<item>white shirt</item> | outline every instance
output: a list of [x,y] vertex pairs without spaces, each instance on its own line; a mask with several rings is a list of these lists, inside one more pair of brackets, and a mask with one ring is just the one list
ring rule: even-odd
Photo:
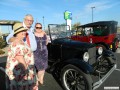
[[[28,35],[29,33],[29,38],[30,42],[31,50],[34,51],[37,49],[37,43],[35,37],[35,35],[33,33],[33,28],[31,26],[30,30],[27,31]],[[6,41],[9,45],[10,43],[8,41],[12,36],[13,38],[14,33],[13,29],[11,33],[10,31],[10,34],[6,37]],[[23,21],[23,27],[27,28],[25,24],[24,23]],[[25,40],[25,42],[26,42],[26,41]]]

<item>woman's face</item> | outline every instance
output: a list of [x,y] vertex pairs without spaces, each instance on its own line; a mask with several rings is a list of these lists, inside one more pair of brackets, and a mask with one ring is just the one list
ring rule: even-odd
[[26,31],[21,31],[23,32],[19,32],[17,35],[17,37],[22,38],[20,39],[24,39],[26,36]]
[[42,25],[39,24],[38,23],[35,27],[36,32],[40,33],[42,30]]

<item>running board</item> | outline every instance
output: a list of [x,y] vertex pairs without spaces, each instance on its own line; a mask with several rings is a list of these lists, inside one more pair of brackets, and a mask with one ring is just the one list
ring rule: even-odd
[[108,78],[113,71],[117,68],[117,64],[115,64],[107,74],[102,78],[98,81],[93,84],[93,90],[95,90]]

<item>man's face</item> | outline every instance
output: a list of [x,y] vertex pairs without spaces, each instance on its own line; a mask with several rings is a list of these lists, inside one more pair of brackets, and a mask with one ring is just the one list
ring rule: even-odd
[[24,22],[27,28],[30,28],[33,23],[33,18],[34,17],[29,16],[25,17]]

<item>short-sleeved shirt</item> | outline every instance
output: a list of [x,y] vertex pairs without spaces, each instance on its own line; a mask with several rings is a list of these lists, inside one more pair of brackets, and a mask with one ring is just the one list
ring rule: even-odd
[[[28,46],[24,43],[20,44],[16,43],[12,43],[9,45],[8,54],[6,65],[6,73],[8,76],[10,80],[12,80],[16,79],[17,81],[17,84],[22,85],[26,85],[26,81],[23,77],[23,79],[21,79],[22,75],[22,69],[17,65],[19,64],[18,60],[15,59],[15,56],[19,56],[21,55],[23,56],[26,63],[29,67],[28,80],[30,84],[35,83],[36,78],[35,76],[36,74],[34,66],[33,52],[31,50],[29,46]],[[17,75],[17,79],[16,78]],[[32,79],[33,78],[35,79]]]

